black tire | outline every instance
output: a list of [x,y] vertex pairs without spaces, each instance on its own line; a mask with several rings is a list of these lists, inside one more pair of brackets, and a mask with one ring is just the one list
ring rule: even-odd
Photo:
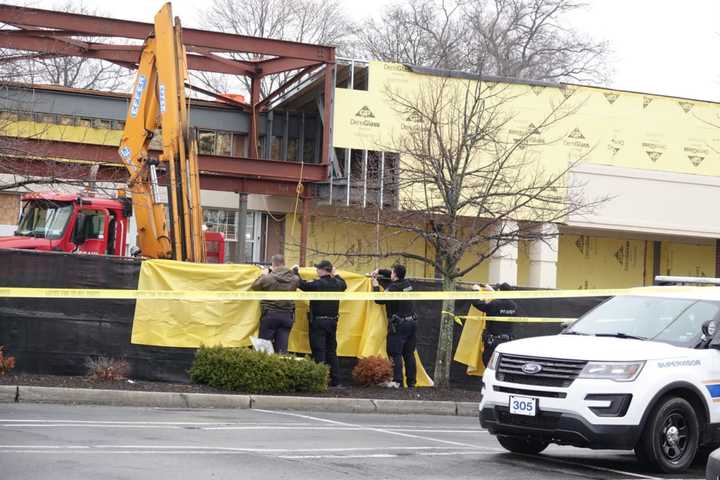
[[700,430],[697,414],[691,404],[683,398],[677,397],[665,397],[658,402],[649,416],[639,441],[635,448],[635,453],[641,462],[648,465],[661,472],[675,474],[683,472],[691,466],[698,450]]
[[538,454],[547,448],[549,442],[540,439],[529,437],[508,436],[504,435],[498,435],[497,438],[501,446],[507,450],[514,453],[528,454],[533,455]]

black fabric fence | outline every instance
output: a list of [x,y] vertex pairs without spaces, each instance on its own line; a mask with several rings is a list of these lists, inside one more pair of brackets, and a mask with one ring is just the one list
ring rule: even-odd
[[[85,360],[89,357],[103,356],[126,359],[130,363],[132,377],[137,379],[185,382],[196,349],[134,345],[130,341],[135,302],[126,300],[12,299],[0,298],[0,342],[17,361],[15,372],[44,374],[81,375],[85,373]],[[137,289],[141,261],[125,258],[0,249],[0,287],[119,289]],[[428,372],[432,377],[437,345],[442,301],[423,301],[416,303],[418,318],[418,352]],[[578,317],[604,299],[590,298],[518,300],[518,315],[538,317]],[[558,324],[508,324],[494,327],[489,321],[487,329],[498,328],[507,329],[513,338],[552,334],[559,330]],[[465,365],[453,362],[450,380],[455,387],[479,388],[480,378],[465,375]],[[441,288],[441,283],[430,280],[416,280],[413,287],[418,291],[434,291]],[[341,359],[342,381],[348,383],[356,359]],[[464,316],[469,308],[469,301],[457,301],[456,312]],[[461,327],[455,326],[455,345],[461,335]]]

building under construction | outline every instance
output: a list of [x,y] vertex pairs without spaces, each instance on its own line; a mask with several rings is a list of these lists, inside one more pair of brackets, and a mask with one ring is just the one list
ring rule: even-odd
[[[320,255],[333,254],[339,268],[365,272],[375,267],[378,255],[398,248],[429,258],[435,254],[423,240],[366,223],[349,224],[343,217],[399,208],[399,158],[381,138],[407,122],[388,107],[384,95],[389,87],[412,88],[429,78],[456,77],[460,74],[410,66],[336,58],[334,48],[184,28],[189,70],[243,76],[249,87],[245,96],[214,93],[195,85],[187,85],[203,97],[190,101],[190,122],[196,130],[200,156],[202,199],[206,226],[226,234],[226,262],[264,262],[275,252],[284,252],[290,261],[308,263]],[[570,173],[585,185],[586,195],[603,194],[611,199],[590,214],[571,216],[561,223],[538,227],[560,234],[548,241],[520,242],[505,247],[467,275],[465,280],[515,283],[522,286],[572,288],[622,287],[649,284],[655,275],[718,276],[720,222],[704,212],[720,192],[720,136],[711,121],[720,115],[720,105],[709,102],[566,84],[518,83],[505,79],[489,79],[517,90],[518,114],[510,127],[525,131],[531,123],[529,113],[570,92],[583,102],[563,126],[564,136],[539,150],[538,161],[551,165],[578,153],[588,158]],[[2,166],[5,179],[19,175],[84,180],[93,178],[109,189],[124,180],[117,149],[129,101],[128,94],[71,89],[54,86],[5,83],[1,96]],[[142,41],[152,29],[152,24],[0,5],[0,47],[47,56],[67,55],[98,59],[135,68]],[[0,235],[13,233],[20,211],[20,194],[30,189],[71,188],[64,185],[36,185],[0,191]],[[435,277],[427,263],[409,262],[409,273],[416,277]],[[263,79],[275,78],[276,88],[265,92]],[[82,41],[88,36],[108,38],[105,43]],[[131,44],[111,44],[114,38],[128,39]],[[462,261],[472,263],[472,252]]]

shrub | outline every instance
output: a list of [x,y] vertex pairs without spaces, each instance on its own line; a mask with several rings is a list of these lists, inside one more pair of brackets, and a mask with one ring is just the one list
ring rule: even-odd
[[216,346],[214,347],[201,347],[197,352],[189,372],[192,382],[206,384],[217,389],[252,393],[326,392],[329,370],[326,365],[316,363],[311,360],[299,357],[274,355],[255,351],[248,348],[230,348]]
[[361,386],[374,386],[392,380],[393,376],[393,372],[392,363],[387,359],[377,356],[372,356],[359,359],[355,367],[353,368],[352,375],[354,383]]
[[3,352],[4,346],[0,345],[0,376],[3,376],[8,373],[15,367],[15,357],[9,356],[5,356]]
[[87,369],[87,375],[90,380],[97,380],[114,381],[126,379],[130,369],[128,362],[123,360],[105,357],[95,357],[97,358],[88,357],[85,361],[85,365]]

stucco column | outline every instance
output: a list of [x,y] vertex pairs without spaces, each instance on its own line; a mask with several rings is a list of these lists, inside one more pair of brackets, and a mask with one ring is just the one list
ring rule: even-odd
[[555,289],[557,285],[558,238],[558,229],[556,225],[552,224],[544,224],[538,228],[542,233],[544,239],[531,241],[529,248],[529,266],[528,287]]
[[[517,285],[517,269],[518,247],[517,242],[511,242],[499,248],[490,258],[489,263],[489,272],[488,283],[492,284],[496,284],[505,282],[513,286]],[[511,221],[507,221],[495,228],[498,233],[505,232],[512,232],[517,230],[517,224]]]

